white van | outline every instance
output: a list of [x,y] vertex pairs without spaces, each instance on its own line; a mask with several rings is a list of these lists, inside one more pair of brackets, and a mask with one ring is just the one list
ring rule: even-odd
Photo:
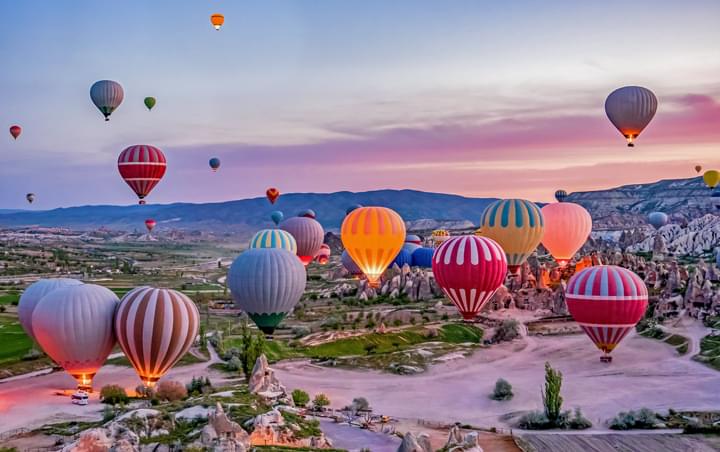
[[80,405],[84,406],[89,404],[89,397],[87,392],[82,390],[78,390],[71,396],[71,400],[73,404]]

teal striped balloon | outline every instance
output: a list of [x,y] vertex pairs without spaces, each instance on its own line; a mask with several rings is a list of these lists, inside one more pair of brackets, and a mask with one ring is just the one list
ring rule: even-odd
[[249,248],[276,248],[288,250],[294,254],[297,254],[297,244],[295,239],[290,233],[280,229],[265,229],[258,231],[250,241]]

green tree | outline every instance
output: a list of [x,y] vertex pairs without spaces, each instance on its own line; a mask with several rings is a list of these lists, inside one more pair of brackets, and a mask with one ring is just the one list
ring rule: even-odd
[[300,389],[296,389],[292,391],[292,398],[295,405],[299,407],[305,407],[309,403],[310,399],[308,393]]
[[313,401],[313,405],[316,410],[321,410],[330,405],[330,401],[328,397],[323,393],[319,393],[314,397]]
[[501,401],[508,400],[512,399],[514,395],[511,384],[506,380],[500,377],[496,382],[491,398],[494,400]]
[[544,411],[547,418],[552,424],[556,424],[561,414],[563,399],[561,395],[560,395],[563,377],[561,372],[552,368],[548,361],[545,364],[545,382],[544,389],[542,393],[542,398],[544,407]]
[[246,322],[241,323],[240,333],[239,356],[242,363],[242,370],[245,376],[249,378],[256,361],[261,354],[263,354],[265,347],[265,337],[260,333],[252,330]]
[[100,400],[104,403],[113,405],[118,404],[123,404],[129,402],[129,397],[125,391],[121,386],[117,385],[106,385],[101,388],[100,395]]

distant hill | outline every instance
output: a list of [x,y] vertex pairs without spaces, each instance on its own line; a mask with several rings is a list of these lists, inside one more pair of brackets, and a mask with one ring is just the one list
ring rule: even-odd
[[394,209],[409,223],[419,220],[438,220],[429,222],[420,221],[419,224],[442,225],[445,221],[450,225],[476,224],[485,207],[495,199],[471,198],[454,195],[408,190],[380,190],[355,193],[346,191],[326,194],[304,193],[283,194],[273,206],[264,197],[216,203],[191,204],[187,203],[116,206],[105,205],[62,208],[45,211],[0,212],[0,227],[38,226],[53,227],[66,227],[74,229],[91,229],[103,226],[113,229],[130,230],[142,228],[145,218],[154,218],[158,223],[158,228],[168,227],[191,230],[198,229],[234,233],[244,233],[273,225],[270,219],[270,212],[281,209],[287,218],[309,208],[315,211],[318,219],[327,230],[340,228],[347,207],[356,204],[385,206]]

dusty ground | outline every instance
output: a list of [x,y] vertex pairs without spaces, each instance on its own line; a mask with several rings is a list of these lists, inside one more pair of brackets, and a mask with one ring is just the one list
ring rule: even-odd
[[[540,391],[544,376],[543,364],[546,360],[564,373],[563,394],[567,410],[579,406],[599,431],[604,429],[604,423],[620,411],[645,407],[656,410],[664,410],[668,408],[704,410],[720,408],[720,373],[689,359],[690,355],[678,356],[672,348],[660,342],[635,335],[628,337],[613,354],[615,360],[610,364],[600,363],[598,351],[585,335],[546,337],[526,337],[519,341],[478,351],[470,358],[435,365],[427,373],[411,376],[400,376],[369,371],[357,371],[315,366],[305,361],[291,361],[275,365],[278,376],[290,389],[301,388],[313,394],[320,392],[328,394],[334,407],[342,407],[358,396],[366,397],[377,413],[407,418],[418,418],[442,422],[460,422],[485,427],[510,427],[506,416],[522,411],[541,408]],[[510,402],[497,402],[488,398],[496,380],[501,377],[507,379],[513,386],[515,397]]]
[[630,451],[635,452],[679,451],[690,452],[710,452],[717,451],[720,444],[714,442],[712,438],[695,435],[649,434],[640,433],[640,434],[565,435],[549,434],[540,434],[524,435],[523,438],[538,452],[550,451],[579,452]]

